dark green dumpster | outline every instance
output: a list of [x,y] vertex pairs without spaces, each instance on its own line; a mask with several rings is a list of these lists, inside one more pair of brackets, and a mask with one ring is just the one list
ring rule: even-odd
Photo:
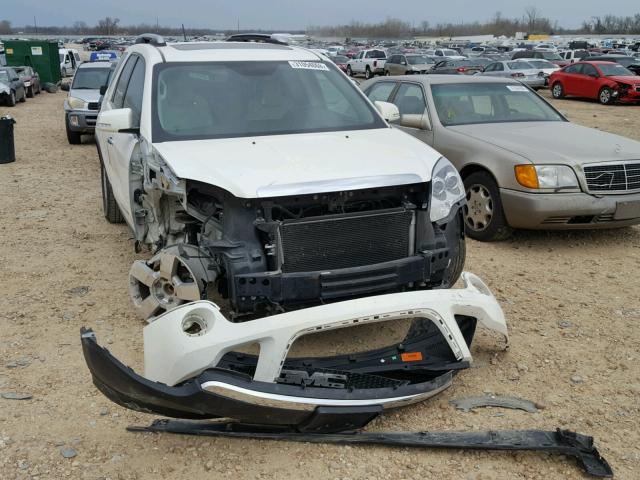
[[0,164],[10,163],[15,161],[14,133],[13,132],[15,120],[9,116],[4,116],[0,118]]
[[6,60],[8,66],[31,66],[36,70],[40,77],[41,83],[50,83],[57,84],[61,79],[59,50],[57,42],[45,41],[17,40],[6,40],[4,44]]

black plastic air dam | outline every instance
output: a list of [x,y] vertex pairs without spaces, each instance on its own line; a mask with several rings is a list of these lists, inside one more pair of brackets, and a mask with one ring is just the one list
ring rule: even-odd
[[[363,427],[385,408],[395,408],[431,397],[447,388],[458,370],[468,368],[468,363],[456,360],[442,335],[430,320],[415,319],[402,343],[388,347],[354,354],[315,358],[310,357],[288,359],[283,366],[283,373],[289,372],[288,377],[275,383],[253,381],[252,376],[256,363],[256,357],[232,352],[224,356],[219,365],[175,386],[170,386],[144,378],[119,361],[97,343],[95,335],[91,330],[81,329],[81,339],[85,359],[97,388],[115,403],[133,410],[184,419],[231,418],[240,422],[261,425],[278,425],[303,431],[312,419],[315,423],[314,432],[334,432]],[[460,316],[456,318],[467,344],[471,344],[476,325],[476,318]],[[326,373],[342,378],[344,383],[336,388],[325,388],[313,382],[314,373]],[[402,361],[405,352],[420,357],[420,361]]]
[[135,432],[159,432],[203,436],[289,441],[310,443],[353,444],[372,444],[403,447],[517,451],[538,451],[575,457],[579,466],[588,474],[596,477],[613,478],[613,472],[609,464],[600,454],[594,445],[592,437],[565,430],[548,431],[534,430],[452,432],[359,432],[332,434],[304,433],[261,428],[230,423],[199,423],[176,420],[155,420],[150,426],[131,426],[126,429]]

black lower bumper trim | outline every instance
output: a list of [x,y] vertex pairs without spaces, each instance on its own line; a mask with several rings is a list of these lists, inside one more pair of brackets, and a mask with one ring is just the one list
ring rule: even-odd
[[526,451],[538,451],[561,454],[575,457],[583,470],[592,476],[608,478],[614,477],[610,466],[594,446],[592,437],[565,430],[548,431],[532,430],[457,432],[363,432],[332,434],[304,433],[279,429],[257,428],[247,425],[228,423],[201,423],[161,419],[156,420],[149,426],[130,426],[127,430],[137,432],[161,432],[205,436],[293,441],[298,442],[343,444],[373,444],[404,447],[491,450]]

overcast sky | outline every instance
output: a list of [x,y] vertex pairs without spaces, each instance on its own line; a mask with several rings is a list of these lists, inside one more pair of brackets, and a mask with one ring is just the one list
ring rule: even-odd
[[241,31],[257,28],[278,30],[303,29],[310,25],[332,25],[348,23],[353,20],[364,22],[378,22],[390,16],[418,24],[425,19],[432,24],[440,22],[470,22],[476,20],[484,21],[500,10],[505,17],[521,17],[527,5],[535,5],[543,15],[559,22],[562,26],[575,27],[592,16],[615,15],[629,15],[640,12],[639,0],[618,0],[614,1],[590,0],[526,0],[522,1],[486,0],[443,0],[439,2],[420,0],[255,0],[102,0],[95,1],[76,0],[1,0],[0,19],[10,20],[15,27],[33,23],[34,14],[39,25],[71,25],[76,21],[84,21],[93,26],[101,18],[108,16],[118,17],[123,25],[145,22],[155,24],[157,14],[160,25],[179,26],[182,22],[188,27],[207,27],[217,29],[234,29],[239,19]]

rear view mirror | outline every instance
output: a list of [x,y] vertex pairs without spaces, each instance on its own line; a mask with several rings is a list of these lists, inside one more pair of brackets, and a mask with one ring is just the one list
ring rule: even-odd
[[136,133],[137,128],[133,126],[133,114],[131,108],[122,108],[113,110],[101,111],[96,122],[96,129],[114,133]]
[[106,92],[108,88],[108,86],[106,85],[102,85],[104,86],[101,86],[99,91],[100,95],[104,95]]
[[379,101],[375,101],[374,103],[377,109],[381,115],[386,121],[390,123],[397,122],[400,118],[400,114],[397,106],[391,103],[387,102]]
[[406,114],[401,116],[399,124],[404,127],[419,129],[424,130],[431,130],[431,126],[429,118],[426,114]]

